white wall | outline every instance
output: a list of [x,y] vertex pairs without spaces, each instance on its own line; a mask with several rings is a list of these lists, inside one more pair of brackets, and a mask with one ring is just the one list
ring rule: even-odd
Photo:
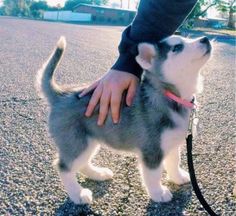
[[76,13],[69,11],[46,11],[45,13],[44,11],[43,17],[44,19],[51,20],[69,21],[85,21],[87,22],[91,21],[91,14],[87,13]]

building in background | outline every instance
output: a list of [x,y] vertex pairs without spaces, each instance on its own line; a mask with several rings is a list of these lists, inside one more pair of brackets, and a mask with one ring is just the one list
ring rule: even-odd
[[124,25],[131,23],[137,11],[133,10],[121,9],[113,8],[105,6],[100,6],[85,4],[78,4],[78,5],[74,7],[73,12],[83,13],[87,13],[91,14],[91,18],[93,23],[113,24]]
[[87,13],[80,13],[69,11],[61,11],[57,10],[59,11],[45,11],[43,14],[43,19],[48,20],[58,21],[71,22],[91,22],[91,14]]

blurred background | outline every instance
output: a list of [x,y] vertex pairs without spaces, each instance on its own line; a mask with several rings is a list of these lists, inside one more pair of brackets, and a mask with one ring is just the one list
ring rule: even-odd
[[[69,22],[73,22],[91,24],[122,25],[126,25],[132,22],[138,7],[139,0],[41,0],[0,0],[0,15],[11,16],[16,16],[25,18],[38,19]],[[185,27],[189,28],[196,27],[205,27],[224,28],[235,29],[235,22],[236,0],[199,0],[191,14],[189,16],[185,23]]]

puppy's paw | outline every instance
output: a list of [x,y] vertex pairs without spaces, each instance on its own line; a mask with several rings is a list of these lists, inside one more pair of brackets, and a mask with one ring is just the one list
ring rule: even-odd
[[81,204],[91,204],[92,202],[92,191],[88,189],[84,188],[83,188],[80,193]]
[[103,168],[100,167],[96,168],[96,173],[94,173],[94,179],[100,181],[102,181],[112,179],[114,174],[113,173],[109,168]]
[[178,185],[180,185],[185,184],[190,182],[190,177],[188,172],[182,169],[179,169],[179,172],[174,175],[168,176],[168,180]]
[[171,201],[172,197],[173,197],[172,194],[167,187],[163,186],[159,187],[161,188],[157,188],[157,189],[150,192],[151,199],[155,202],[167,202]]
[[236,186],[235,184],[233,191],[233,195],[236,196]]
[[113,170],[111,170],[108,168],[101,168],[101,178],[104,180],[112,179],[114,175],[112,171]]
[[76,190],[72,193],[69,194],[70,199],[76,204],[91,204],[92,202],[92,192],[88,189],[84,188],[83,187],[80,191]]

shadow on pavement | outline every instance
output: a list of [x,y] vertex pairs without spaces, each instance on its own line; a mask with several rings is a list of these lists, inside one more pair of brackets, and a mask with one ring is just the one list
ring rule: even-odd
[[86,178],[85,182],[83,182],[81,183],[82,187],[87,188],[89,188],[93,193],[93,199],[96,199],[105,195],[107,192],[111,182],[112,182],[112,180],[98,181],[96,181]]
[[[182,186],[177,186],[171,185],[169,186],[171,190],[173,193],[173,198],[171,202],[165,203],[156,203],[150,200],[150,202],[148,203],[145,215],[154,216],[182,216],[186,215],[185,212],[185,210],[188,204],[191,200],[192,195],[191,188],[191,184],[187,184]],[[176,190],[176,187],[180,188]]]
[[58,216],[69,216],[67,215],[74,216],[85,216],[90,215],[97,216],[101,216],[101,215],[96,213],[91,209],[89,205],[75,205],[68,197],[63,204],[56,210],[55,215]]
[[[67,215],[74,216],[85,216],[89,215],[96,216],[103,216],[100,214],[96,213],[91,209],[90,205],[77,205],[72,202],[68,197],[63,204],[55,211],[55,215],[58,216],[69,216]],[[104,181],[94,181],[90,179],[86,179],[84,182],[80,182],[81,186],[85,188],[89,188],[93,193],[93,199],[96,199],[105,195],[106,194],[111,181],[110,180]]]

